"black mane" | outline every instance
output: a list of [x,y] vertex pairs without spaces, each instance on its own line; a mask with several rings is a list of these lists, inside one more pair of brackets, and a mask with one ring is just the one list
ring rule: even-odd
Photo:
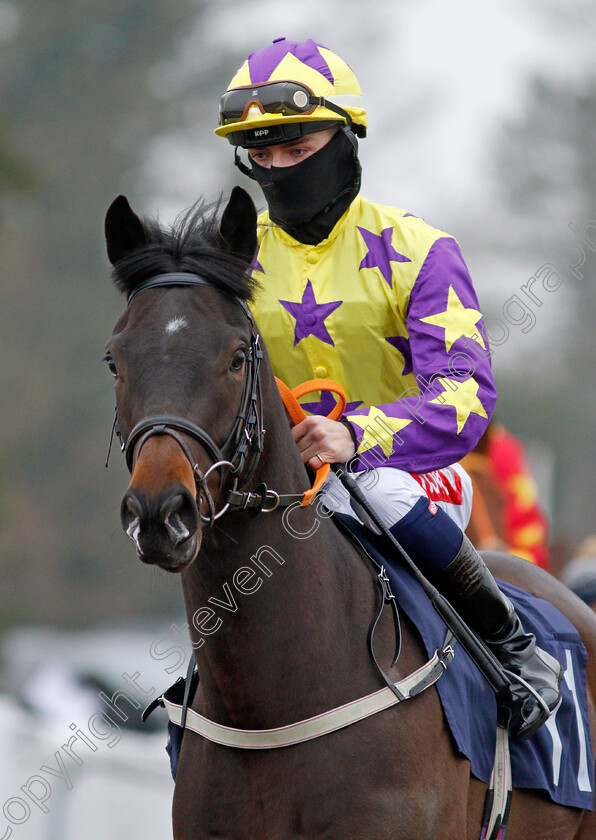
[[219,230],[220,213],[222,202],[221,198],[218,202],[208,203],[201,199],[177,217],[171,226],[164,227],[156,220],[142,218],[142,224],[147,243],[134,249],[115,264],[112,274],[114,282],[121,292],[128,296],[143,282],[153,276],[174,272],[187,272],[199,274],[220,290],[244,300],[251,300],[258,284],[252,276],[250,263],[227,250]]

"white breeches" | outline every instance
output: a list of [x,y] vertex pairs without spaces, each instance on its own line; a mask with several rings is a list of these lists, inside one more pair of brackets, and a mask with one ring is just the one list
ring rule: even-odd
[[[447,513],[463,532],[467,526],[471,512],[472,498],[472,481],[461,465],[455,464],[443,469],[423,474],[416,474],[389,467],[381,467],[352,474],[372,506],[387,527],[391,527],[403,518],[421,498],[427,498]],[[380,532],[360,505],[353,500],[334,473],[331,473],[322,490],[322,502],[332,511],[354,516],[375,533]]]

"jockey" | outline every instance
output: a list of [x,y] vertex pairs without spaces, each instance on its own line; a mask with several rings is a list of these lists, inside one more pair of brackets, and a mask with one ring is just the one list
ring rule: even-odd
[[[556,660],[536,646],[535,636],[525,633],[513,605],[501,592],[477,551],[463,533],[470,513],[471,481],[456,462],[473,448],[485,430],[496,400],[487,338],[470,276],[455,239],[403,210],[374,203],[360,196],[361,171],[357,140],[366,136],[367,120],[359,85],[352,69],[334,53],[311,40],[299,42],[278,38],[269,46],[248,55],[221,99],[217,133],[235,146],[235,164],[261,186],[269,209],[259,217],[259,248],[253,265],[262,284],[252,307],[277,375],[291,387],[314,377],[335,379],[343,386],[349,403],[340,422],[325,417],[334,402],[324,391],[319,402],[304,405],[313,414],[294,427],[293,434],[304,462],[313,470],[325,462],[347,462],[373,507],[426,576],[448,597],[467,623],[483,638],[505,668],[520,677],[504,704],[510,711],[509,731],[513,737],[530,737],[559,703],[562,668]],[[356,517],[373,531],[377,529],[357,503],[339,501],[333,473],[325,488],[331,507]],[[249,165],[242,161],[238,149],[248,150]]]

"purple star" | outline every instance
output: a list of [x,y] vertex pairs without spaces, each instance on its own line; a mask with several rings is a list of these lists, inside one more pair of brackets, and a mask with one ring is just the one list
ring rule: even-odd
[[[263,242],[261,242],[261,246],[258,247],[253,259],[251,266],[254,271],[258,271],[264,273],[265,273],[263,268],[258,259],[259,252]],[[263,237],[263,241],[267,234],[269,230],[266,230]]]
[[[319,402],[303,403],[301,404],[303,408],[313,414],[324,415],[328,415],[334,407],[336,402],[332,392],[326,391],[321,391],[321,399]],[[362,401],[354,401],[346,404],[344,411],[346,413],[353,411],[360,405],[362,404]]]
[[376,234],[363,228],[357,227],[362,236],[369,250],[363,259],[360,264],[359,269],[378,267],[391,289],[392,285],[392,273],[390,261],[405,262],[410,262],[411,260],[405,256],[398,253],[393,247],[391,243],[393,228],[389,227],[383,230],[380,235]]
[[329,315],[343,303],[343,301],[336,301],[323,304],[317,304],[311,282],[308,280],[301,302],[279,301],[292,317],[296,319],[294,345],[295,346],[305,337],[312,335],[324,342],[334,346],[334,343],[326,327],[324,322]]
[[259,261],[258,260],[258,251],[255,255],[251,264],[251,266],[254,271],[258,271],[264,273],[265,273],[263,268]]
[[300,61],[322,74],[333,86],[334,78],[329,66],[317,48],[324,45],[317,44],[310,39],[300,43],[282,38],[278,38],[270,45],[252,53],[248,57],[250,76],[253,86],[267,82],[275,69],[288,53],[295,55]]
[[404,358],[404,367],[402,373],[404,376],[412,372],[413,370],[411,351],[409,340],[407,338],[399,336],[389,337],[384,339],[397,349],[401,353]]

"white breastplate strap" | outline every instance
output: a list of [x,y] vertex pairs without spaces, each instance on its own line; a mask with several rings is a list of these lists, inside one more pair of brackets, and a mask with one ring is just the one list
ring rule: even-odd
[[[367,696],[307,719],[274,729],[252,730],[238,729],[215,723],[189,708],[187,712],[185,727],[213,742],[236,748],[249,749],[264,749],[285,747],[319,737],[357,722],[397,704],[401,700],[388,686]],[[395,684],[403,700],[413,697],[437,681],[453,658],[454,652],[450,644],[442,650],[437,650],[432,658],[412,674]],[[164,697],[162,701],[171,722],[180,725],[182,714],[182,706],[171,702]]]

